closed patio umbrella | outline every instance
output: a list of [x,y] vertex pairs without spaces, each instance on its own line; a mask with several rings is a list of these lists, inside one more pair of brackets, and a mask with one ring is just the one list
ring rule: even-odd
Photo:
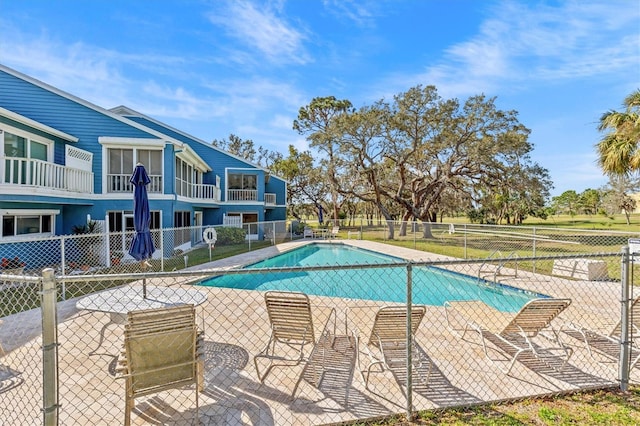
[[[129,252],[130,255],[140,262],[143,269],[148,266],[147,259],[151,258],[154,251],[154,246],[150,231],[150,224],[151,218],[148,200],[147,189],[150,180],[144,167],[140,162],[135,167],[133,174],[130,179],[130,183],[134,184],[134,224],[135,234]],[[143,296],[146,297],[146,280],[143,279]]]

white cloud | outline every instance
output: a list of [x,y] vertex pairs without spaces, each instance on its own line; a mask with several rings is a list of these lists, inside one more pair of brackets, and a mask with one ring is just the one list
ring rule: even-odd
[[[31,38],[24,37],[20,31],[8,25],[4,22],[0,22],[0,31],[5,34],[11,33],[12,37],[11,43],[0,43],[0,55],[4,64],[53,86],[69,91],[78,96],[91,95],[91,88],[110,83],[117,93],[119,87],[126,85],[126,81],[115,67],[110,64],[108,53],[100,49],[93,49],[81,43],[74,43],[68,46],[64,46],[54,41],[45,33],[39,36]],[[95,96],[88,96],[85,98],[95,100]]]
[[369,1],[357,0],[324,0],[323,3],[325,8],[339,20],[346,20],[360,27],[375,27],[375,20],[378,14],[378,10],[383,2],[380,0]]
[[[208,15],[209,20],[214,24],[225,29],[227,34],[259,52],[272,63],[285,64],[291,63],[298,64],[304,64],[312,60],[303,47],[306,36],[301,30],[295,28],[284,19],[278,16],[276,12],[268,5],[261,7],[254,3],[244,0],[232,0],[222,4],[226,7],[218,7]],[[234,53],[238,57],[245,58],[245,53]]]
[[145,114],[152,116],[191,119],[205,119],[215,117],[222,117],[230,113],[229,109],[222,103],[193,94],[183,87],[179,87],[175,88],[159,84],[153,81],[145,82],[141,87],[141,93],[145,94],[140,103],[144,104],[139,109]]
[[481,24],[477,34],[469,40],[454,45],[447,49],[439,63],[427,66],[424,71],[411,75],[391,75],[379,85],[392,94],[405,89],[410,85],[425,84],[435,84],[444,97],[457,97],[483,92],[516,90],[520,87],[578,78],[624,74],[636,69],[639,60],[637,23],[640,19],[640,8],[629,7],[629,2],[623,0],[614,3],[606,2],[568,1],[552,7],[541,3],[503,1],[496,4],[486,13],[490,17]]

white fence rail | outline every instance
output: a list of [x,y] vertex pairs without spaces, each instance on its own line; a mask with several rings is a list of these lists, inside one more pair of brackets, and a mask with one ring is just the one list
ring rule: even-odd
[[257,201],[257,197],[258,191],[256,190],[231,189],[227,191],[227,201]]
[[[131,174],[107,174],[107,192],[114,193],[133,192],[133,186],[130,182]],[[163,181],[161,175],[149,175],[150,182],[146,190],[150,193],[163,193]]]
[[4,184],[21,185],[26,185],[44,188],[85,193],[93,193],[93,185],[94,181],[92,172],[69,167],[40,160],[12,157],[5,157],[4,172],[1,177]]

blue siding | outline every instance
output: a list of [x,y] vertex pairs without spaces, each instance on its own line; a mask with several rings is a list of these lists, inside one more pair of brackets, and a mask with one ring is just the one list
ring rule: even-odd
[[[277,199],[277,204],[284,204],[285,190],[285,181],[276,176],[271,176],[270,181],[265,190],[264,179],[264,171],[248,161],[239,159],[223,152],[209,144],[191,138],[159,124],[146,119],[143,117],[127,116],[127,118],[137,122],[145,126],[160,132],[189,145],[214,171],[204,175],[204,183],[215,184],[215,176],[219,175],[221,179],[221,188],[224,189],[226,184],[225,179],[225,169],[235,169],[238,171],[254,168],[258,178],[259,200],[263,201],[264,192],[269,192],[276,193]],[[223,193],[223,200],[226,195]]]
[[[100,194],[102,186],[102,148],[98,141],[99,136],[142,138],[156,138],[150,133],[143,131],[75,101],[30,83],[0,70],[0,106],[26,117],[79,138],[78,142],[73,145],[93,153],[94,191]],[[57,154],[64,158],[64,146]]]
[[[247,204],[211,206],[203,203],[178,201],[175,195],[169,199],[156,199],[150,194],[150,206],[152,211],[162,211],[163,227],[173,227],[175,211],[191,211],[203,211],[203,225],[217,225],[222,223],[224,212],[257,212],[260,220],[284,220],[286,216],[285,201],[285,182],[280,178],[271,175],[269,183],[265,185],[265,171],[247,161],[237,158],[208,144],[141,117],[124,117],[121,121],[108,112],[71,96],[51,90],[45,85],[33,83],[9,72],[0,69],[0,106],[28,118],[78,138],[78,142],[70,142],[1,116],[0,122],[46,138],[54,141],[54,163],[65,165],[65,145],[69,144],[93,153],[94,192],[101,194],[103,177],[102,162],[102,147],[98,141],[100,136],[125,138],[158,139],[152,134],[153,130],[189,145],[213,170],[202,177],[205,184],[216,184],[216,176],[220,176],[223,201],[225,197],[225,170],[245,172],[253,170],[258,177],[258,204]],[[89,196],[85,199],[26,194],[0,194],[0,208],[60,209],[61,213],[56,220],[56,234],[70,234],[73,226],[84,223],[88,214],[94,219],[104,219],[107,211],[132,211],[132,195],[124,194],[118,199],[102,199],[96,196]],[[175,194],[175,154],[173,146],[168,145],[164,152],[164,194]],[[263,204],[265,192],[276,193],[278,207],[265,209]],[[127,120],[134,121],[150,130],[137,129],[132,122],[128,125]]]

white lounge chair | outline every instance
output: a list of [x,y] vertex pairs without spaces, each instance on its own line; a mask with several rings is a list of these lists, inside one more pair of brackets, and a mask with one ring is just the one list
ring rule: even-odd
[[[316,340],[311,310],[310,300],[306,294],[295,292],[269,291],[265,293],[265,300],[271,331],[269,340],[265,348],[258,354],[254,356],[254,363],[260,382],[264,381],[273,368],[277,366],[292,367],[298,365],[306,360],[305,355],[305,346],[309,345],[313,354],[316,344],[320,340],[332,342],[336,334],[336,311],[332,309],[322,331],[320,339]],[[268,360],[268,367],[261,373],[259,360]],[[292,392],[293,398],[303,377],[301,373]],[[333,318],[333,331],[328,327]],[[324,365],[324,359],[320,363]]]
[[339,227],[337,226],[333,226],[331,230],[329,236],[329,238],[333,239],[338,237],[339,229]]
[[560,338],[559,332],[552,327],[551,322],[570,305],[571,299],[542,298],[529,301],[516,313],[502,312],[478,300],[468,301],[445,301],[445,312],[447,323],[452,331],[457,334],[457,330],[452,324],[451,315],[453,310],[464,319],[464,328],[461,337],[463,338],[468,330],[474,330],[479,334],[486,357],[493,362],[488,352],[485,335],[492,335],[510,347],[515,351],[504,373],[509,374],[515,363],[523,353],[529,352],[540,359],[544,359],[538,345],[533,343],[533,339],[539,336],[546,338],[547,342],[551,342],[553,346],[544,346],[545,353],[561,352],[565,355],[560,369],[564,367],[573,353],[572,349],[564,345]]
[[[621,322],[619,319],[616,324],[607,332],[602,332],[593,330],[575,322],[568,322],[564,324],[563,329],[564,332],[575,337],[574,332],[583,341],[587,350],[591,356],[595,358],[594,351],[598,353],[611,361],[616,362],[619,360],[621,341]],[[630,337],[632,343],[640,338],[640,296],[631,301],[630,312]],[[640,360],[640,349],[635,345],[631,347],[631,357],[630,368],[634,368]]]
[[303,238],[308,238],[306,237],[313,238],[314,238],[314,234],[312,229],[309,227],[305,227],[303,231]]
[[[407,308],[403,306],[384,306],[377,311],[372,329],[365,347],[369,360],[368,366],[363,367],[360,360],[359,349],[357,360],[358,368],[361,373],[366,388],[369,388],[369,380],[374,368],[378,367],[380,372],[387,370],[398,376],[406,377],[407,367]],[[425,360],[418,348],[415,339],[415,334],[426,312],[426,306],[416,305],[411,307],[411,348],[413,373],[420,383],[428,383],[432,365],[429,360]],[[425,363],[429,363],[426,378],[423,374]],[[402,391],[403,384],[399,382]]]

